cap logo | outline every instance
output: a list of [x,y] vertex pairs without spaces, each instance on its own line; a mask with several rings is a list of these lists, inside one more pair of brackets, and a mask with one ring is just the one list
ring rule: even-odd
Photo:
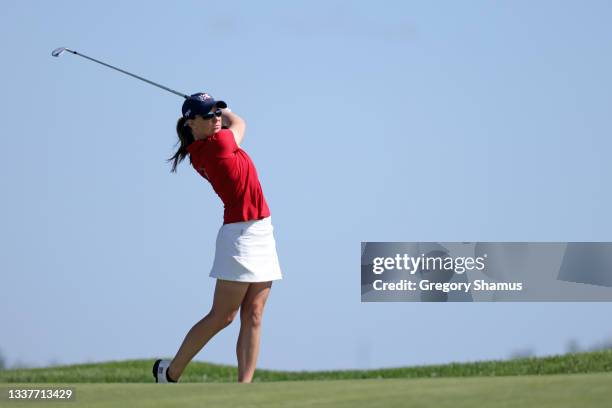
[[199,94],[197,97],[199,100],[204,101],[211,99],[213,98],[208,94],[206,93],[201,93],[203,94]]
[[184,116],[186,116],[186,117],[190,115],[191,111],[191,109],[189,109],[185,112]]

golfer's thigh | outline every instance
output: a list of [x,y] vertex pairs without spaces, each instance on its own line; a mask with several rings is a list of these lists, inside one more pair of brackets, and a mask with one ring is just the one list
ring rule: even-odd
[[217,279],[211,313],[220,315],[221,316],[226,316],[229,314],[234,315],[238,310],[246,294],[249,287],[249,282],[239,282]]
[[272,280],[267,282],[263,282],[251,283],[245,296],[242,303],[242,310],[253,309],[262,310],[269,295],[272,284]]

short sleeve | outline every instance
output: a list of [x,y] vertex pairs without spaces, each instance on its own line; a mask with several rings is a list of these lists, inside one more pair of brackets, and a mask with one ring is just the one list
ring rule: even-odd
[[239,148],[235,140],[233,132],[229,129],[221,129],[217,134],[217,138],[219,142],[221,149],[223,153],[235,153]]

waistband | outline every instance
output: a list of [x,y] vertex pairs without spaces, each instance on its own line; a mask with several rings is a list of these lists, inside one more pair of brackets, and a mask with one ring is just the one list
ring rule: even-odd
[[229,229],[241,229],[259,225],[271,225],[271,215],[262,219],[256,220],[252,220],[239,222],[224,224],[223,223],[222,228]]

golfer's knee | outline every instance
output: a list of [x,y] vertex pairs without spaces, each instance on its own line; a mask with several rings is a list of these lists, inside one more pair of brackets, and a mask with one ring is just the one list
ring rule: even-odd
[[238,310],[229,312],[225,311],[219,311],[213,310],[208,314],[220,329],[224,328],[230,325],[236,317],[237,311]]
[[263,317],[263,308],[259,307],[249,307],[242,311],[241,316],[241,324],[245,324],[253,327],[257,327],[261,326],[262,321]]

